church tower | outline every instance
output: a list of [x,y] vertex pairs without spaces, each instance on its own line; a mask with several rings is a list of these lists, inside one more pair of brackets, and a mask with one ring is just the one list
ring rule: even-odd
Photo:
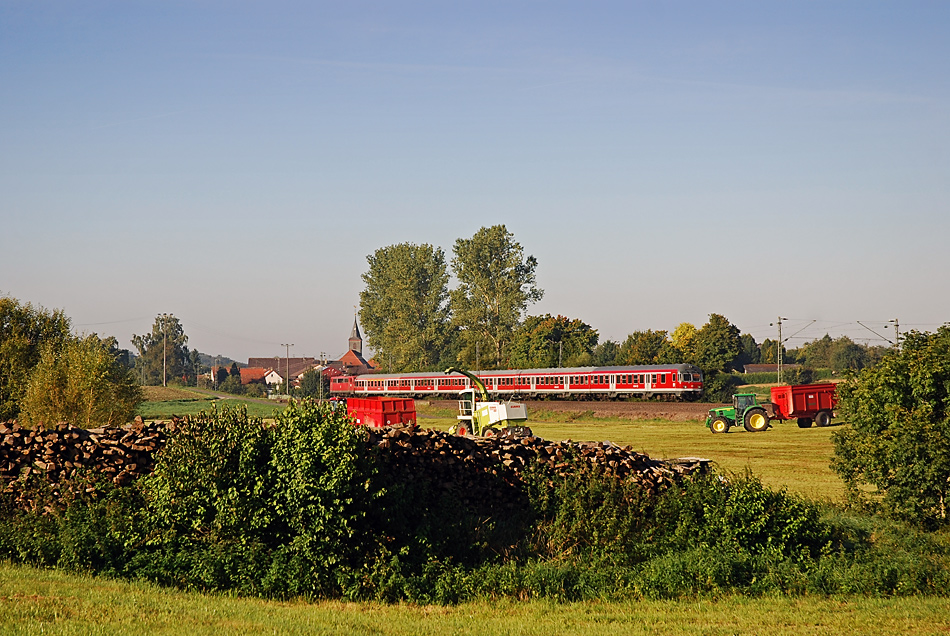
[[354,322],[351,334],[349,338],[349,350],[354,352],[362,357],[362,339],[358,327],[356,315],[354,317]]

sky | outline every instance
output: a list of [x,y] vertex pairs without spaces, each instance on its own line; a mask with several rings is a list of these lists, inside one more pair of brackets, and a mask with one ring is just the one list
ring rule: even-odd
[[403,242],[435,245],[451,260],[454,242],[501,223],[537,262],[537,282],[545,295],[528,312],[582,319],[606,339],[621,341],[632,331],[704,324],[716,312],[759,341],[775,337],[779,316],[790,348],[827,334],[887,345],[896,318],[902,329],[933,330],[950,319],[950,2],[585,1],[297,2],[0,0],[0,294],[67,313],[77,331],[115,336],[126,347],[164,312],[179,317],[192,349],[236,359],[276,355],[332,357],[345,352],[370,253]]

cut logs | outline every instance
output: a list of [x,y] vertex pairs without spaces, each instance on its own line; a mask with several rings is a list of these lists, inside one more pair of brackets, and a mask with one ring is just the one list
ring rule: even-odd
[[[565,441],[553,442],[537,437],[463,437],[412,425],[408,426],[367,429],[367,443],[377,451],[381,467],[393,482],[421,480],[445,484],[446,489],[456,492],[472,492],[473,480],[481,484],[478,505],[517,505],[522,470],[536,462],[546,464],[552,475],[567,476],[573,471],[588,469],[621,479],[634,481],[651,493],[685,475],[708,472],[709,460],[698,458],[662,461],[609,442],[593,443]],[[25,429],[15,422],[0,423],[0,478],[4,492],[12,496],[17,507],[31,509],[50,506],[36,501],[32,490],[23,487],[31,476],[41,478],[48,484],[53,504],[61,502],[68,489],[84,487],[86,494],[95,495],[93,482],[80,487],[82,473],[103,475],[121,487],[153,470],[157,453],[164,447],[169,436],[179,431],[178,421],[145,424],[139,417],[136,422],[119,428],[80,429],[65,423],[49,428]]]

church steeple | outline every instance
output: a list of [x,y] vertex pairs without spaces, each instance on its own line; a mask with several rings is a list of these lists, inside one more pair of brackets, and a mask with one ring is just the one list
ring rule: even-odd
[[357,318],[355,315],[353,326],[349,340],[349,350],[358,353],[356,354],[362,355],[362,341],[357,322]]

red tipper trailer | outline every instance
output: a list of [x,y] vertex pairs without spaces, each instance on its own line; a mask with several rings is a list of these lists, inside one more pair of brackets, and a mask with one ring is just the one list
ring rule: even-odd
[[814,421],[818,426],[826,426],[830,424],[838,401],[836,391],[836,384],[831,383],[802,385],[780,386],[771,388],[771,401],[773,405],[773,417],[781,420],[796,419],[800,428],[809,428]]
[[347,414],[354,418],[354,424],[376,427],[390,426],[402,424],[412,424],[417,421],[414,400],[409,398],[376,397],[364,398],[347,397]]

